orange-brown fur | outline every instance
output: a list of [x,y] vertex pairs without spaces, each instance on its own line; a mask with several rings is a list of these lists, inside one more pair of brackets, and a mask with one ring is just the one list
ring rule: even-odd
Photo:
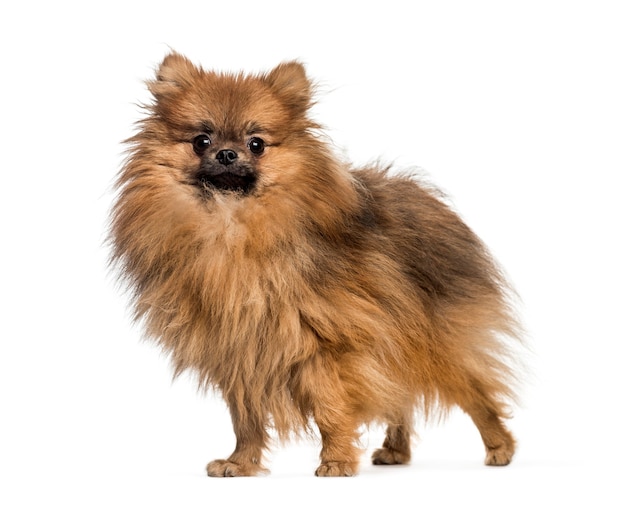
[[[131,143],[130,155],[119,175],[111,225],[112,262],[133,291],[136,317],[145,323],[146,332],[171,355],[177,374],[187,369],[196,372],[202,385],[219,388],[230,410],[238,445],[230,458],[209,463],[207,473],[213,476],[255,475],[264,471],[262,460],[270,426],[282,437],[306,428],[312,420],[318,426],[323,445],[317,476],[352,475],[358,471],[358,429],[366,422],[388,423],[387,438],[373,456],[374,464],[408,463],[414,410],[427,413],[457,405],[472,417],[485,443],[488,465],[506,465],[514,455],[515,441],[501,422],[513,393],[507,343],[519,334],[509,306],[507,284],[482,243],[432,189],[408,176],[393,176],[380,167],[354,169],[338,159],[316,132],[318,127],[307,116],[313,89],[300,63],[283,63],[267,74],[248,76],[206,72],[176,53],[166,57],[149,87],[155,98]],[[201,156],[194,152],[193,139],[203,131],[210,132],[212,149],[233,149],[258,175],[252,191],[222,190],[195,183]],[[258,157],[245,149],[251,134],[264,139],[266,150]]]

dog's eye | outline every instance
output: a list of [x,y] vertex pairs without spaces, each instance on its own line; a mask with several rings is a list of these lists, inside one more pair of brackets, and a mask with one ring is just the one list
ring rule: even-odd
[[192,142],[193,148],[196,154],[202,155],[211,144],[211,138],[206,134],[202,134],[195,137]]
[[263,153],[265,148],[265,142],[261,139],[257,137],[252,137],[248,143],[248,147],[251,152],[256,155],[259,155]]

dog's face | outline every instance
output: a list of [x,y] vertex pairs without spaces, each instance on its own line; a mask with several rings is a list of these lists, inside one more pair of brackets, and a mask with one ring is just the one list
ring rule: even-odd
[[155,98],[151,116],[144,122],[141,143],[161,166],[166,167],[178,181],[198,188],[201,195],[207,196],[217,191],[245,195],[259,192],[298,165],[293,158],[298,155],[310,129],[315,126],[306,118],[311,98],[311,85],[301,64],[294,62],[282,64],[267,74],[252,76],[220,74],[206,71],[196,67],[181,55],[173,54],[166,57],[149,87]]

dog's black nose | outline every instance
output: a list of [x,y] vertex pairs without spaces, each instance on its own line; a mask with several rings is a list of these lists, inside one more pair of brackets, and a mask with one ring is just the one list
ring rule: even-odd
[[216,154],[216,158],[220,164],[229,165],[233,163],[238,157],[237,153],[233,150],[225,149],[220,151]]

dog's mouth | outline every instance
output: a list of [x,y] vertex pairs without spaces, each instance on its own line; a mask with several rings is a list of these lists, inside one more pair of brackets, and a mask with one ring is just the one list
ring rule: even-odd
[[253,173],[240,174],[229,171],[225,171],[217,174],[206,171],[200,171],[196,176],[198,186],[205,190],[210,191],[217,190],[227,192],[236,192],[244,194],[249,194],[254,188],[258,177]]

